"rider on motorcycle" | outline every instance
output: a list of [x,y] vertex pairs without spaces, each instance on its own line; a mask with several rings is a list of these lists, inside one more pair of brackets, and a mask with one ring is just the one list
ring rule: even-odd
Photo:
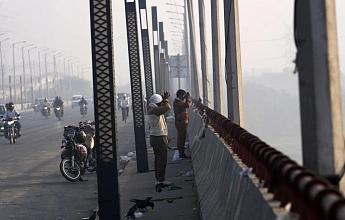
[[54,101],[53,103],[53,107],[56,108],[60,107],[61,108],[61,112],[63,116],[64,111],[63,108],[64,110],[63,106],[63,102],[60,97],[57,96]]
[[43,103],[42,104],[43,109],[45,107],[47,107],[48,111],[49,114],[51,109],[50,110],[50,106],[51,106],[47,99],[45,98]]
[[[20,115],[18,111],[14,109],[14,104],[13,102],[9,102],[8,105],[7,110],[3,116],[4,119],[8,119],[9,118],[13,119],[15,118],[18,120],[15,123],[16,126],[18,130],[18,136],[22,136],[21,135],[20,129],[21,131],[21,125],[19,121],[20,117]],[[4,134],[6,138],[7,136],[7,129],[8,127],[6,123],[5,125]]]
[[[84,103],[86,107],[88,104],[86,100],[85,100],[83,96],[79,103],[80,108],[83,107]],[[87,106],[86,109],[87,111]]]

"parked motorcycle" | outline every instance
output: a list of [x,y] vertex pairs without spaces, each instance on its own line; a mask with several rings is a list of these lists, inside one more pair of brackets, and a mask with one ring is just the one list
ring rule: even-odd
[[65,178],[70,181],[73,182],[80,180],[82,176],[86,170],[90,172],[95,171],[97,166],[96,155],[95,149],[88,150],[84,143],[86,139],[86,135],[84,131],[82,126],[76,127],[68,126],[67,128],[72,130],[72,135],[67,133],[65,128],[64,136],[61,147],[63,150],[61,154],[60,171]]
[[3,119],[1,120],[5,121],[4,126],[6,128],[4,132],[5,132],[5,135],[6,139],[10,140],[10,143],[16,143],[17,139],[19,138],[18,131],[17,127],[15,122],[19,120],[20,119],[14,118],[6,118],[8,119]]
[[87,108],[85,104],[83,104],[80,108],[80,112],[83,117],[85,117],[85,116],[87,113]]
[[61,120],[63,116],[62,109],[61,107],[55,107],[54,110],[55,116],[60,120]]
[[50,109],[46,106],[44,106],[41,110],[42,115],[43,115],[47,120],[48,116],[50,116]]

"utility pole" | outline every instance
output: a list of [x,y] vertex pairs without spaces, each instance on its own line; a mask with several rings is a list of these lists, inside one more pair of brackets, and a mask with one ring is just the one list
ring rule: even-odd
[[46,48],[46,49],[39,51],[38,52],[38,62],[39,78],[39,85],[40,83],[39,89],[39,93],[42,98],[43,98],[43,90],[42,85],[43,87],[42,80],[42,75],[41,68],[40,57],[40,53],[49,49],[50,48]]
[[345,177],[341,178],[344,170],[345,153],[344,146],[343,121],[342,114],[340,81],[336,17],[335,0],[308,0],[306,1],[296,1],[295,6],[295,14],[296,24],[295,41],[297,48],[296,66],[298,70],[299,81],[302,139],[303,165],[307,168],[328,179],[335,185],[339,185],[342,192],[345,192]]
[[201,67],[202,73],[203,97],[203,101],[204,105],[209,106],[210,100],[209,82],[208,77],[208,68],[207,51],[206,42],[207,44],[206,35],[206,28],[204,23],[205,19],[205,13],[204,0],[199,0],[198,2],[199,10],[199,14],[200,34],[200,38],[201,58]]
[[225,69],[227,89],[227,100],[228,118],[236,123],[244,128],[244,116],[243,101],[242,78],[241,57],[240,40],[239,17],[238,0],[224,0],[224,16],[225,38]]
[[[25,46],[22,47],[22,56],[23,70],[23,74],[24,88],[24,92],[25,102],[27,102],[27,98],[26,85],[26,79],[25,68],[24,53],[24,48],[29,47],[35,45],[33,44]],[[23,102],[23,98],[22,100],[21,104]]]
[[223,112],[222,107],[222,91],[221,70],[221,64],[220,57],[221,59],[220,50],[220,44],[219,23],[219,0],[211,0],[211,16],[212,38],[212,50],[213,72],[213,76],[214,98],[213,97],[214,104],[214,109],[219,112],[221,113]]
[[48,75],[47,66],[47,61],[46,57],[47,59],[47,54],[50,54],[55,52],[56,51],[53,51],[45,53],[45,65],[46,77],[46,81],[47,95],[47,99],[50,98],[49,85]]
[[20,76],[20,86],[21,100],[21,110],[25,109],[24,108],[23,103],[23,93],[22,80],[22,76]]
[[9,39],[8,37],[7,39],[5,39],[1,41],[0,42],[0,56],[1,64],[0,62],[1,67],[2,77],[2,83],[3,99],[3,103],[7,102],[6,101],[5,90],[4,81],[5,83],[4,72],[3,60],[2,51],[2,42],[3,42]]
[[29,48],[28,51],[28,58],[29,64],[30,76],[31,92],[31,100],[33,104],[35,99],[34,90],[33,79],[32,70],[31,63],[30,54],[30,50],[37,48],[37,46],[36,46],[32,48]]
[[178,70],[178,90],[181,89],[181,77],[180,62],[180,56],[181,55],[177,54],[177,58]]

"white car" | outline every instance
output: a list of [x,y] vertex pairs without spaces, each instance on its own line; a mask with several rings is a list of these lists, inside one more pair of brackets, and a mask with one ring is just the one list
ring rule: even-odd
[[71,101],[71,106],[72,108],[77,107],[79,107],[79,103],[82,98],[82,95],[73,95]]

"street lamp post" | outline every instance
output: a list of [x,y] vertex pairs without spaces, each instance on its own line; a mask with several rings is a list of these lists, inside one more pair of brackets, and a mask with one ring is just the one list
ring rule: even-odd
[[37,48],[37,46],[36,46],[32,48],[29,48],[28,51],[28,57],[29,63],[30,77],[31,93],[31,98],[33,104],[34,102],[35,97],[34,92],[33,80],[32,73],[31,61],[30,56],[30,50]]
[[[81,61],[78,61],[71,63],[72,75],[73,77],[74,75],[74,70],[73,72],[74,67],[73,69],[73,64],[79,63]],[[76,83],[75,87],[77,85]],[[71,82],[71,81],[70,80],[70,82]]]
[[77,58],[72,58],[67,61],[68,67],[67,66],[68,70],[69,80],[69,85],[70,97],[72,97],[72,85],[71,80],[72,76],[70,72],[70,61],[74,60]]
[[40,83],[39,89],[39,93],[41,97],[43,97],[43,93],[42,82],[42,75],[40,61],[40,53],[44,51],[49,50],[49,48],[46,48],[46,49],[39,51],[38,52],[38,58],[39,64],[38,62],[39,76],[39,85]]
[[46,61],[47,54],[50,54],[55,52],[56,51],[53,51],[45,53],[45,64],[46,78],[46,82],[47,94],[47,98],[49,98],[50,97],[49,92],[49,84],[48,79],[47,64],[47,59]]
[[13,76],[14,80],[13,78],[14,84],[14,94],[15,102],[17,102],[16,84],[15,65],[15,60],[14,47],[16,44],[25,43],[26,43],[26,41],[22,41],[20,42],[19,42],[12,44],[13,50],[13,74],[14,78]]
[[33,44],[25,46],[22,47],[22,55],[23,71],[23,76],[24,86],[24,90],[25,102],[27,102],[27,98],[26,85],[25,67],[24,54],[24,48],[29,47],[35,45]]
[[4,80],[5,82],[4,75],[4,69],[3,65],[2,52],[2,48],[1,43],[9,39],[8,37],[7,39],[5,39],[1,41],[0,42],[0,56],[1,64],[0,62],[1,67],[2,77],[2,83],[3,99],[3,103],[7,102],[5,101],[6,97],[5,99],[6,96],[5,95],[5,91]]
[[64,54],[60,53],[55,55],[54,56],[54,75],[55,81],[54,79],[55,84],[55,92],[57,95],[57,91],[56,87],[57,87],[56,85],[58,85],[59,94],[61,94],[61,87],[60,80],[58,78],[57,69],[56,62],[56,58],[58,58],[64,56]]

